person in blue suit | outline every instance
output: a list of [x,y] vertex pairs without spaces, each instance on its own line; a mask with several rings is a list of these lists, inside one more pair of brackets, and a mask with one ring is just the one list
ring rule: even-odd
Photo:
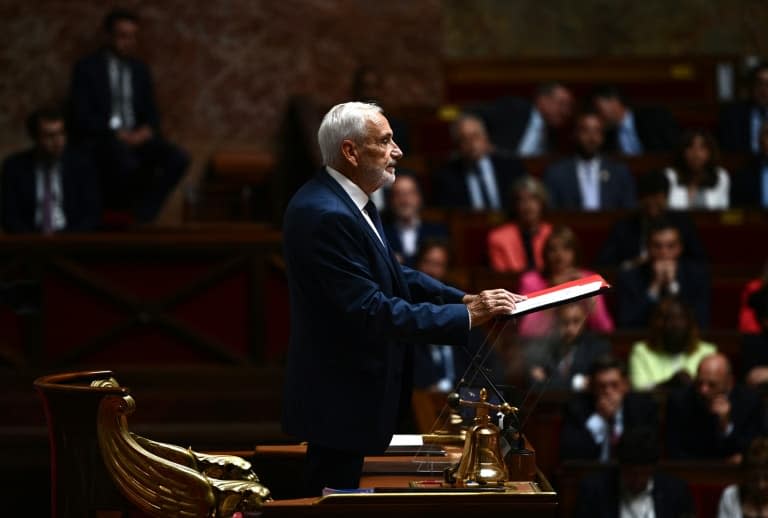
[[402,407],[408,401],[412,374],[411,347],[433,343],[460,345],[466,343],[471,329],[514,309],[516,302],[524,298],[500,289],[469,295],[398,263],[387,241],[370,194],[395,179],[395,165],[402,155],[382,110],[374,104],[351,102],[334,106],[324,117],[317,135],[325,167],[297,191],[286,209],[284,221],[284,249],[291,305],[291,328],[283,412],[283,431],[308,443],[305,478],[308,493],[319,494],[323,487],[358,488],[364,455],[383,452],[390,442]]
[[584,112],[577,119],[575,136],[577,151],[576,155],[554,163],[544,173],[544,183],[550,195],[551,205],[553,209],[596,211],[634,208],[636,202],[634,179],[625,164],[607,159],[600,154],[605,138],[603,122],[595,112]]

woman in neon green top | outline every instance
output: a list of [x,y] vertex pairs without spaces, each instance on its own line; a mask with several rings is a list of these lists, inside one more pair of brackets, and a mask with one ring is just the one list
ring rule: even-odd
[[649,390],[661,385],[678,385],[688,383],[694,378],[701,358],[717,351],[716,345],[700,340],[698,328],[691,309],[675,297],[667,297],[659,303],[651,318],[649,340],[635,343],[632,348],[629,359],[630,380],[634,390]]

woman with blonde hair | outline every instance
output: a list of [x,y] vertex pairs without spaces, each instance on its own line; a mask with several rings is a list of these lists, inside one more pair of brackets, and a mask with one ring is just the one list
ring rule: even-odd
[[[552,230],[544,245],[543,252],[543,266],[540,271],[536,270],[526,272],[520,277],[519,288],[521,294],[526,294],[558,284],[593,275],[595,273],[579,267],[580,253],[578,240],[574,232],[569,227],[561,226]],[[543,336],[549,334],[553,331],[555,321],[553,310],[546,310],[528,314],[521,318],[518,330],[521,336]],[[594,300],[594,306],[586,321],[587,328],[597,333],[611,333],[614,329],[614,323],[608,311],[603,296],[596,296]]]

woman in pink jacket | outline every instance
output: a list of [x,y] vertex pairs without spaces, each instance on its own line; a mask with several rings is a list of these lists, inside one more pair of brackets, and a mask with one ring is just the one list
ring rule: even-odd
[[[544,267],[539,271],[528,271],[521,276],[519,286],[519,293],[526,294],[565,282],[593,275],[594,273],[579,267],[578,241],[573,231],[567,227],[557,227],[551,233],[545,243],[543,253]],[[554,314],[552,309],[529,314],[521,318],[518,331],[521,336],[541,336],[551,333],[554,323]],[[594,332],[603,333],[611,333],[614,329],[614,323],[609,313],[603,296],[593,297],[594,305],[586,323],[587,327]]]
[[545,241],[552,231],[552,225],[541,220],[549,197],[545,188],[536,178],[524,177],[514,183],[511,190],[512,205],[515,216],[515,221],[503,225],[491,231],[488,236],[488,252],[492,269],[498,272],[518,273],[543,267],[542,253]]

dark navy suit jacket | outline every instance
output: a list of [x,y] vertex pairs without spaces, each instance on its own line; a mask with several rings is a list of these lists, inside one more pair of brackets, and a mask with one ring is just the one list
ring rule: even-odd
[[[282,426],[287,434],[327,447],[365,453],[381,452],[386,448],[394,431],[403,390],[410,387],[409,346],[436,343],[456,345],[467,343],[469,333],[469,319],[466,307],[461,302],[464,293],[441,283],[424,274],[398,264],[391,250],[385,249],[350,197],[327,172],[321,171],[295,194],[287,207],[284,224],[284,247],[291,303],[291,331]],[[432,304],[437,300],[444,301],[444,305]]]
[[718,123],[718,139],[723,150],[729,152],[752,153],[752,142],[751,137],[753,103],[748,101],[741,101],[722,106]]
[[[635,182],[626,166],[620,163],[601,158],[600,167],[601,182],[600,189],[600,210],[606,210],[630,208],[636,205]],[[550,195],[551,206],[556,209],[579,210],[583,208],[577,173],[577,163],[575,157],[559,161],[547,168],[544,175],[544,183]]]
[[[71,93],[72,126],[75,136],[85,138],[104,137],[112,134],[109,123],[112,109],[107,59],[107,52],[103,50],[84,57],[76,63],[72,76]],[[159,133],[159,116],[155,101],[154,90],[150,71],[144,63],[135,59],[126,59],[132,75],[133,103],[136,126],[148,125]]]
[[[60,172],[61,176],[63,209],[66,219],[65,231],[85,231],[95,229],[101,222],[101,198],[96,171],[90,161],[83,156],[71,150],[66,150],[62,156]],[[2,226],[5,231],[11,233],[30,233],[39,231],[35,224],[35,213],[37,205],[36,180],[36,158],[34,150],[28,150],[9,156],[3,164],[1,181],[2,199]]]

